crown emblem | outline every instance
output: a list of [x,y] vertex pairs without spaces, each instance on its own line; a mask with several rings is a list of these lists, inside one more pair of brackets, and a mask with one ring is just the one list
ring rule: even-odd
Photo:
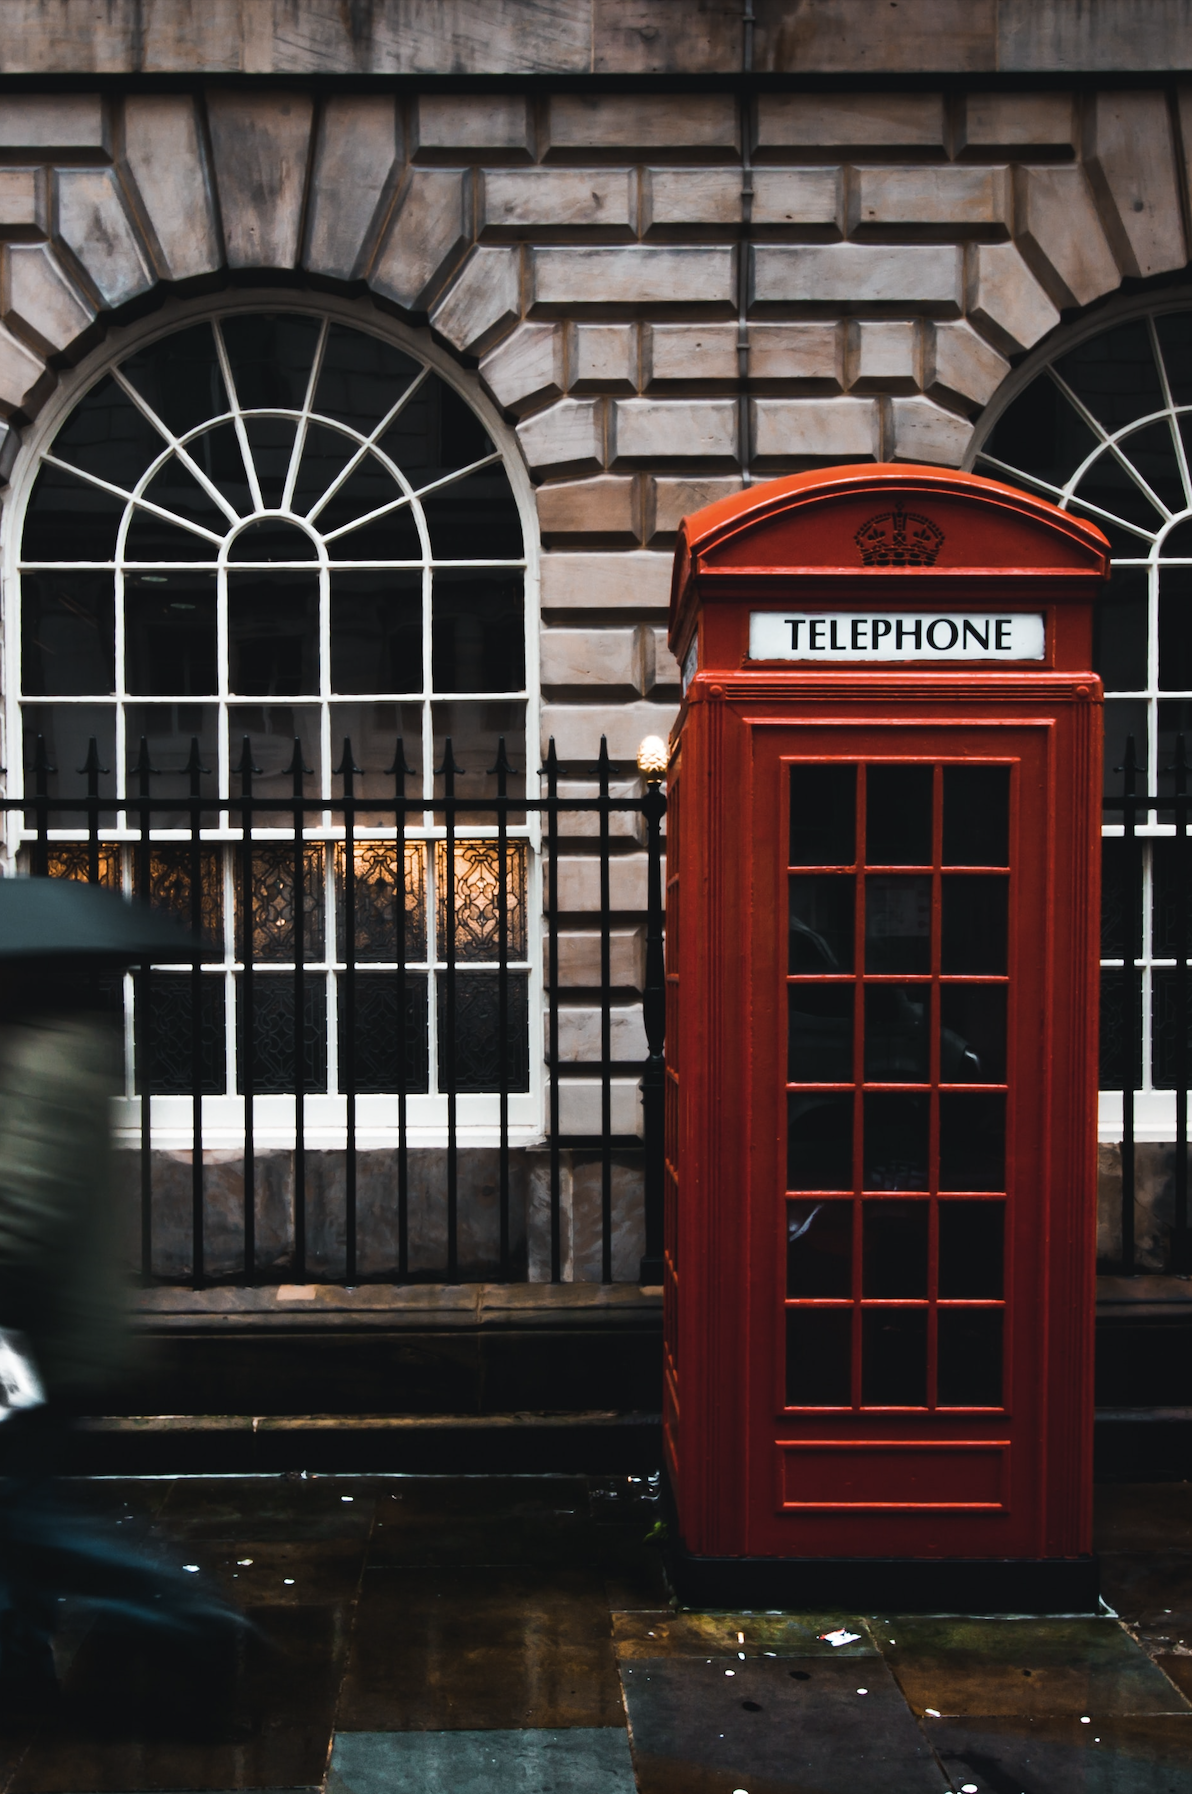
[[943,531],[928,518],[919,514],[909,514],[899,509],[872,517],[856,533],[854,539],[860,551],[863,566],[933,566],[944,540]]

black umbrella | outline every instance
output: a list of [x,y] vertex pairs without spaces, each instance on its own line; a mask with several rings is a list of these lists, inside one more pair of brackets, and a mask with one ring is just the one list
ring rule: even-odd
[[168,963],[190,962],[208,952],[200,941],[174,921],[136,900],[129,900],[112,890],[71,880],[24,877],[0,878],[0,960],[68,956],[87,956],[129,963],[146,959]]

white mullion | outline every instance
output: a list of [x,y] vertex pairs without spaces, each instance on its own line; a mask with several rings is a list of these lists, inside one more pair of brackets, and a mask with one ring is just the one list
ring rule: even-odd
[[1182,484],[1184,489],[1186,507],[1192,507],[1192,484],[1186,452],[1176,416],[1176,408],[1153,313],[1145,318],[1153,356],[1159,373],[1164,402],[1168,412],[1168,425],[1173,441]]
[[[1159,692],[1159,567],[1153,556],[1148,565],[1147,646],[1147,701],[1146,705],[1148,742],[1147,763],[1148,793],[1158,793]],[[1147,810],[1147,822],[1153,827],[1158,820],[1155,811]]]
[[[164,439],[177,457],[187,468],[233,523],[239,521],[238,515],[215,484],[209,478],[191,455],[184,441],[175,435],[127,378],[118,368],[111,370],[117,384]],[[207,433],[219,419],[215,418],[204,423],[197,433]],[[157,457],[158,466],[164,464],[162,457]]]
[[315,390],[321,374],[325,348],[331,323],[325,319],[322,324],[302,409],[298,419],[290,461],[279,507],[282,512],[292,515],[293,495],[303,454],[305,449]]
[[427,496],[461,480],[501,459],[494,454],[464,467],[445,477],[374,510],[326,534],[325,541],[330,542],[394,512],[403,506],[412,503],[415,498],[421,500]]
[[[352,474],[390,426],[429,374],[429,368],[424,368],[403,392],[400,397],[366,437],[331,419],[319,419],[333,429],[356,437],[358,445],[344,466],[306,516],[311,523],[319,513]],[[377,451],[377,457],[391,473],[395,473],[395,466],[388,457]],[[406,487],[409,483],[403,473],[399,482]]]
[[1142,847],[1142,963],[1129,962],[1130,970],[1141,981],[1141,1047],[1142,1057],[1140,1085],[1143,1092],[1153,1089],[1153,974],[1154,970],[1153,939],[1153,914],[1154,882],[1152,841],[1145,841]]
[[1175,515],[1149,484],[1140,472],[1128,458],[1120,439],[1114,438],[1108,445],[1109,451],[1117,462],[1168,523]]
[[218,320],[212,320],[212,328],[219,365],[232,408],[232,420],[240,448],[252,499],[257,512],[264,511],[262,496],[241,410],[229,359]]

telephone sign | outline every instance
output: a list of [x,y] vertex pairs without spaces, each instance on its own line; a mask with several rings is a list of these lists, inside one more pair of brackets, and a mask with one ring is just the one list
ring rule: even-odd
[[859,1601],[867,1608],[1072,1611],[1096,1604],[1090,1549],[1100,683],[1090,670],[1092,605],[1109,563],[1101,532],[1039,499],[973,476],[899,464],[816,471],[751,489],[685,519],[676,556],[670,643],[688,675],[668,776],[668,1045],[665,1448],[676,1521],[672,1567],[681,1596],[742,1605]]

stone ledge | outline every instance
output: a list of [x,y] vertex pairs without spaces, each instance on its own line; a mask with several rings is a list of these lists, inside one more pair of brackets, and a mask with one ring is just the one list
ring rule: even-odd
[[606,1329],[661,1324],[662,1293],[659,1287],[624,1284],[563,1283],[473,1284],[372,1284],[353,1287],[314,1284],[196,1290],[173,1287],[135,1291],[132,1306],[134,1330],[141,1334],[163,1332],[211,1333],[331,1330],[445,1331],[601,1328]]
[[194,1433],[261,1433],[401,1431],[421,1431],[439,1429],[499,1429],[658,1426],[662,1417],[656,1413],[604,1409],[585,1411],[528,1410],[480,1414],[449,1413],[426,1415],[383,1414],[361,1415],[166,1415],[85,1417],[75,1422],[78,1430],[89,1433],[146,1434]]
[[1144,1273],[1134,1276],[1098,1275],[1096,1308],[1098,1321],[1180,1318],[1192,1324],[1192,1278]]

